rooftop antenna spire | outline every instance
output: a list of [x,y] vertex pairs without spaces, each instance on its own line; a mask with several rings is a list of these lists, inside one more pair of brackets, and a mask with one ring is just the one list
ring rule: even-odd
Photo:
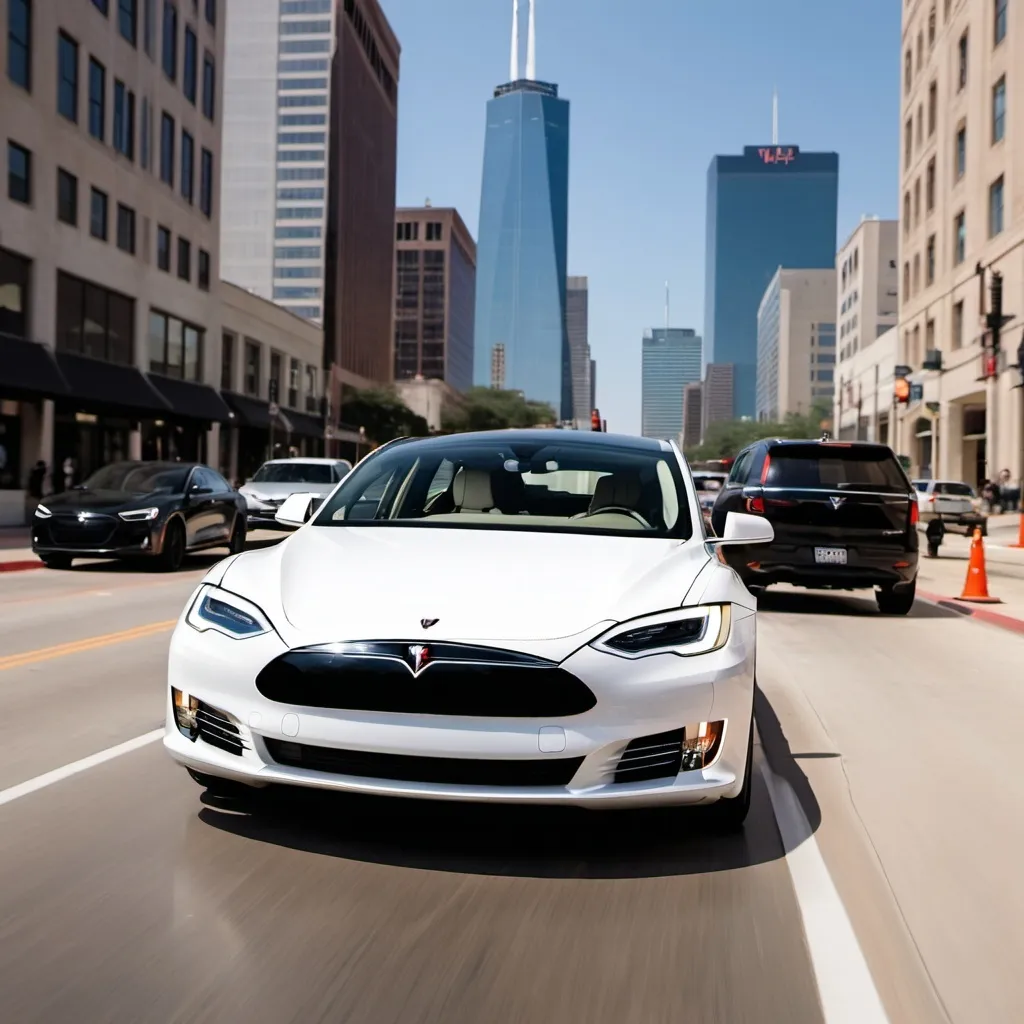
[[534,0],[528,0],[529,5],[528,26],[528,35],[526,77],[529,80],[535,80],[536,76],[535,28],[535,13]]
[[772,142],[773,146],[779,145],[778,126],[778,94],[777,87],[773,87],[773,93],[772,116]]
[[513,0],[513,18],[511,44],[510,65],[510,83],[519,79],[519,0]]
[[665,341],[667,342],[669,337],[670,323],[670,290],[669,281],[666,280],[665,285]]

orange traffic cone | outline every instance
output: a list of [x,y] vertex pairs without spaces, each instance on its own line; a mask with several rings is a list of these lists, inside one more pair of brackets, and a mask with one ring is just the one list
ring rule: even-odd
[[971,546],[968,570],[962,595],[958,600],[975,603],[1001,603],[1000,599],[989,595],[988,590],[983,540],[980,528],[975,528]]
[[1024,548],[1024,510],[1022,510],[1020,514],[1019,523],[1019,533],[1017,542],[1008,546],[1012,548]]

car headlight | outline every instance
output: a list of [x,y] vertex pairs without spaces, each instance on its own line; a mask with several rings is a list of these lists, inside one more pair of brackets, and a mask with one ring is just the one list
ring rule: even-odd
[[42,504],[40,504],[36,507],[35,516],[41,518],[48,518],[52,517],[52,512]]
[[131,510],[119,513],[119,517],[126,522],[138,522],[149,521],[157,518],[161,510],[156,507],[150,507],[141,509]]
[[660,613],[617,625],[593,642],[591,646],[606,653],[625,658],[632,659],[668,653],[686,657],[714,652],[724,646],[728,640],[731,626],[731,605],[724,604],[684,608]]
[[213,630],[235,639],[249,638],[271,632],[273,628],[264,613],[252,603],[232,593],[207,585],[202,588],[193,603],[186,617],[188,624],[200,632]]

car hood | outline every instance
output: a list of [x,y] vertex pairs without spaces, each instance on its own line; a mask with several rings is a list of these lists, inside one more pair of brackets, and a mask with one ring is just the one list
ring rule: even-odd
[[336,486],[332,483],[269,482],[265,483],[257,482],[249,482],[241,487],[240,491],[244,496],[257,498],[262,497],[274,499],[283,499],[294,493],[308,493],[320,495],[326,495]]
[[171,496],[164,494],[141,494],[112,490],[73,490],[48,496],[40,501],[44,507],[54,513],[73,513],[81,511],[114,513],[125,510],[165,504]]
[[[222,586],[262,606],[289,645],[365,639],[405,639],[429,635],[431,640],[492,641],[528,641],[572,637],[600,626],[681,605],[688,590],[711,556],[699,540],[684,543],[677,540],[425,527],[330,527],[304,526],[274,548],[246,553],[229,564]],[[438,620],[425,635],[422,619]]]

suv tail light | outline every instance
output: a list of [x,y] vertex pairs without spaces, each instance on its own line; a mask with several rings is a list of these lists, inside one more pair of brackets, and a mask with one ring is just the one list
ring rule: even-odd
[[920,517],[920,511],[918,503],[916,499],[911,499],[909,517],[910,526],[915,526],[919,523]]
[[747,512],[762,514],[765,512],[765,503],[763,497],[755,497],[757,498],[747,499]]
[[[768,477],[771,460],[771,455],[766,455],[762,470],[760,477],[760,482],[762,486],[766,483]],[[761,511],[763,511],[762,507]]]

